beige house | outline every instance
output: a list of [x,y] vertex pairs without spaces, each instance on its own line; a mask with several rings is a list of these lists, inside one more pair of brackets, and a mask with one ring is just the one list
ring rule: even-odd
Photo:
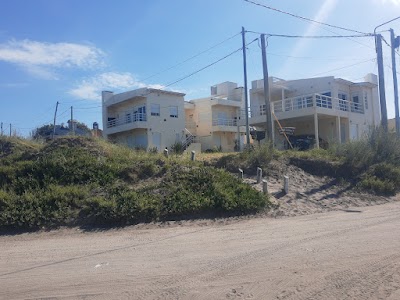
[[201,144],[201,150],[204,151],[210,149],[219,149],[225,152],[238,151],[243,143],[244,139],[244,135],[246,131],[244,126],[240,126],[240,114],[244,107],[244,95],[242,87],[238,87],[236,83],[230,82],[224,82],[211,87],[211,95],[205,98],[196,99],[185,102],[185,121],[187,130],[194,136],[196,136],[196,141]]
[[149,149],[156,148],[160,150],[171,147],[175,142],[186,142],[187,134],[185,127],[184,94],[180,93],[148,88],[139,89],[118,94],[105,91],[102,94],[103,120],[103,136],[107,139],[118,143],[127,145],[128,147]]
[[[342,143],[354,139],[358,139],[372,127],[380,125],[380,108],[377,85],[377,76],[373,74],[367,74],[362,82],[353,82],[331,76],[296,80],[285,80],[274,78],[269,78],[273,133],[274,142],[277,148],[283,148],[285,137],[280,134],[278,120],[282,127],[294,127],[294,135],[315,135],[317,147],[319,146],[319,138],[327,142],[337,142]],[[266,125],[265,100],[264,95],[263,80],[252,81],[252,87],[250,91],[250,112],[249,124],[265,131]]]

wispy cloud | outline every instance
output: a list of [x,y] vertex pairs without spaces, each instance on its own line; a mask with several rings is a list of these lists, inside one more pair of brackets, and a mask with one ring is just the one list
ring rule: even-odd
[[69,91],[69,94],[77,98],[92,100],[100,100],[101,96],[101,90],[107,90],[118,91],[130,89],[134,89],[146,87],[161,89],[163,88],[163,85],[157,84],[148,85],[144,83],[137,80],[134,75],[130,73],[106,72],[91,78],[85,79],[74,88]]
[[[324,22],[329,16],[334,9],[336,5],[338,0],[325,0],[316,14],[312,19],[313,19],[319,22]],[[292,50],[290,56],[300,56],[310,43],[310,40],[304,39],[300,39],[296,44]],[[304,34],[307,36],[314,35],[320,27],[321,25],[315,23],[311,23]],[[292,67],[290,61],[286,61],[286,62],[282,68],[279,73],[282,74],[286,74]]]
[[388,3],[388,4],[392,4],[398,6],[400,5],[400,0],[376,0],[377,2],[382,4],[384,5]]
[[57,79],[56,70],[62,68],[71,68],[92,69],[104,65],[104,52],[93,46],[81,44],[69,43],[50,43],[27,40],[11,40],[0,45],[0,61],[2,61],[18,65],[22,67],[30,73],[42,78],[49,79]]

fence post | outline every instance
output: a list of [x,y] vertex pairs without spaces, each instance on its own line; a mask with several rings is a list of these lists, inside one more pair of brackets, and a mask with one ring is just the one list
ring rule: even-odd
[[264,179],[262,180],[263,188],[263,192],[264,194],[268,194],[268,181]]
[[191,161],[195,161],[195,160],[196,156],[195,158],[196,154],[194,150],[192,151],[191,152]]
[[169,152],[168,149],[164,149],[164,156],[167,157],[169,156]]
[[257,170],[257,183],[260,183],[262,179],[262,169],[258,167]]
[[289,177],[285,175],[284,178],[284,190],[285,194],[288,194],[289,192]]
[[239,170],[239,178],[242,179],[244,178],[243,170],[241,168],[237,169]]

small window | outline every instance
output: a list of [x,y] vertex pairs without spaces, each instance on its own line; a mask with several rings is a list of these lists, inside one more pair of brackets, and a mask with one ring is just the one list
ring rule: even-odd
[[365,109],[368,109],[368,99],[367,92],[364,92],[364,97]]
[[160,116],[160,105],[158,104],[151,104],[151,116]]
[[170,111],[170,117],[173,118],[178,118],[178,107],[176,106],[171,106],[169,107]]

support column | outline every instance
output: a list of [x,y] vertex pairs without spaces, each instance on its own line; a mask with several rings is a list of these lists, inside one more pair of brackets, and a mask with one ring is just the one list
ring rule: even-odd
[[337,135],[337,140],[340,145],[341,143],[341,131],[340,120],[340,116],[337,116],[336,119],[336,130],[338,137]]
[[273,147],[275,147],[275,121],[273,117],[272,122],[272,130],[271,134],[272,142]]
[[318,122],[318,116],[317,112],[314,112],[314,122],[315,138],[315,144],[317,149],[319,149],[319,139]]

